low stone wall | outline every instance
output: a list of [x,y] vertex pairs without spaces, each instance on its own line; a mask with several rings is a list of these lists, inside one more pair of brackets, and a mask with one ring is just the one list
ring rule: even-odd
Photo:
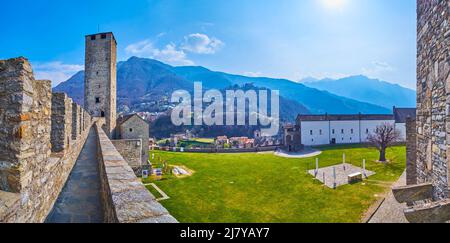
[[100,125],[96,123],[95,125],[98,139],[98,157],[100,170],[102,197],[105,218],[105,222],[110,223],[178,223],[161,204],[156,201],[154,196],[148,191],[142,183],[135,175],[133,171],[117,150]]
[[[262,152],[266,152],[275,151],[281,147],[278,146],[270,146],[266,147],[249,148],[239,149],[229,149],[211,148],[191,149],[184,149],[184,151],[182,152],[195,153],[249,153]],[[172,148],[169,147],[165,148],[160,148],[159,150],[165,151],[176,152],[181,152],[181,148]]]
[[[86,114],[84,118],[86,124],[83,131],[77,137],[72,137],[72,120],[72,104],[66,95],[59,95],[57,99],[61,106],[52,106],[51,82],[34,80],[32,69],[27,59],[23,58],[0,61],[0,101],[2,105],[0,111],[0,222],[6,222],[37,223],[44,222],[48,214],[51,210],[63,187],[86,140],[91,124],[91,117]],[[51,134],[62,134],[58,141],[58,153],[51,153]],[[53,129],[64,128],[63,133],[56,131],[52,132],[52,121],[56,122]]]
[[114,145],[117,150],[128,163],[132,168],[135,172],[140,170],[140,169],[142,165],[142,140],[140,139],[125,139],[123,140],[112,140],[113,145]]

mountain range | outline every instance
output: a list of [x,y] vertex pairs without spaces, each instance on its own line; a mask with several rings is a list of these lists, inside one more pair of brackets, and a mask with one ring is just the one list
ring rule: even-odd
[[[325,88],[315,88],[313,83],[304,84],[284,79],[277,79],[262,77],[249,77],[213,71],[203,67],[193,66],[174,67],[152,59],[133,57],[126,61],[117,63],[117,85],[118,107],[128,107],[133,111],[146,111],[146,104],[166,99],[175,91],[181,89],[189,91],[193,91],[193,82],[201,80],[204,89],[218,89],[222,90],[236,85],[241,86],[251,84],[256,87],[280,91],[281,99],[281,106],[289,107],[286,114],[282,114],[286,120],[293,120],[298,113],[307,114],[353,114],[361,112],[367,114],[380,114],[391,113],[391,107],[374,99],[359,99],[343,95],[336,94],[330,90],[319,90]],[[66,81],[54,88],[54,92],[65,92],[78,103],[82,104],[84,97],[84,73],[82,70]],[[396,106],[402,106],[402,102]],[[411,93],[406,95],[415,96]]]
[[331,79],[315,80],[310,78],[302,81],[302,83],[309,87],[325,91],[338,95],[361,101],[370,103],[390,109],[394,106],[400,107],[411,108],[416,107],[416,91],[403,87],[399,85],[390,83],[376,79],[371,79],[365,76],[360,75],[358,76],[353,76],[335,80]]

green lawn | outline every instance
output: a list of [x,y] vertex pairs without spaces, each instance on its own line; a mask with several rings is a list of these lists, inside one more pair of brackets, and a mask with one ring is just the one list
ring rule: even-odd
[[388,157],[391,163],[387,165],[376,163],[379,154],[374,149],[354,146],[345,147],[328,147],[321,148],[324,152],[319,156],[321,167],[333,165],[342,163],[342,154],[346,152],[347,162],[361,167],[363,158],[367,160],[367,169],[378,173],[364,183],[344,186],[334,190],[324,187],[305,171],[313,168],[316,158],[302,159],[289,159],[277,157],[272,154],[205,154],[156,152],[156,158],[161,158],[168,161],[170,165],[183,165],[196,172],[190,177],[179,179],[169,176],[160,181],[154,182],[172,198],[161,202],[180,222],[333,222],[360,222],[362,216],[371,205],[379,199],[376,195],[381,195],[389,189],[389,185],[398,179],[404,170],[406,157],[405,147],[395,147],[388,150]]

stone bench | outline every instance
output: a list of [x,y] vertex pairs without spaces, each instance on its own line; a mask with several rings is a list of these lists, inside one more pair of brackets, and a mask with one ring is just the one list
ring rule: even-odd
[[348,180],[349,184],[352,184],[357,183],[363,181],[363,177],[362,173],[358,172],[356,173],[355,173],[348,175]]

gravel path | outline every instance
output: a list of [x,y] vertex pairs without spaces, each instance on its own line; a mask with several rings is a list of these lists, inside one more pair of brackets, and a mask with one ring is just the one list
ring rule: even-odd
[[[405,217],[403,212],[406,207],[406,204],[401,204],[396,201],[393,195],[392,191],[390,191],[387,196],[385,200],[378,210],[371,219],[368,223],[408,223]],[[401,186],[406,185],[406,171],[400,178],[398,182],[397,182],[392,186]]]
[[307,148],[299,153],[281,151],[277,151],[273,154],[279,157],[290,158],[294,159],[303,158],[307,158],[319,156],[323,152],[318,150]]

